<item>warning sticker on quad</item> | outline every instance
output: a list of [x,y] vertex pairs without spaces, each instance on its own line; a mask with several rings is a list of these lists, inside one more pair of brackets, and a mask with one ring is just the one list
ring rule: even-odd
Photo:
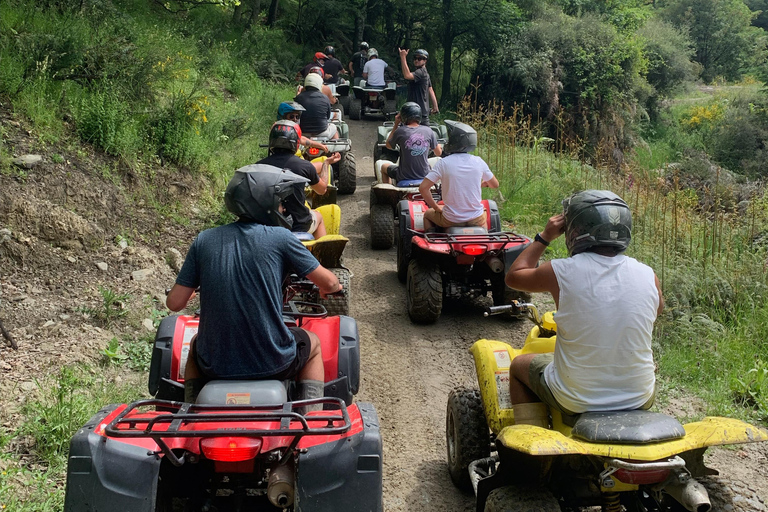
[[511,409],[512,405],[510,393],[510,378],[508,369],[495,372],[498,400],[500,409]]

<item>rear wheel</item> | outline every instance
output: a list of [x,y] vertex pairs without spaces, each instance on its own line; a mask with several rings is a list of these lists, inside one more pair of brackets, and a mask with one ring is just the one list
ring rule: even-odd
[[394,239],[394,218],[391,206],[386,204],[373,204],[370,209],[371,235],[371,247],[374,249],[388,249],[393,245]]
[[397,256],[397,274],[398,280],[402,283],[406,283],[408,268],[410,260],[410,239],[406,240],[401,234],[396,234]]
[[349,112],[350,108],[350,97],[351,96],[348,95],[344,96],[340,96],[339,101],[344,110],[344,112]]
[[470,463],[490,456],[490,440],[489,429],[484,414],[481,397],[478,390],[463,387],[452,390],[448,398],[446,416],[446,439],[448,468],[452,481],[457,487],[467,490],[472,489],[468,469]]
[[349,315],[349,306],[351,298],[351,290],[350,286],[351,278],[351,272],[345,268],[331,268],[330,270],[336,275],[339,281],[342,286],[342,290],[340,294],[324,298],[319,298],[319,303],[325,307],[329,316]]
[[338,167],[338,193],[343,194],[352,194],[356,189],[356,160],[354,154],[350,151],[343,154]]
[[548,490],[541,488],[525,488],[514,486],[507,486],[495,489],[489,494],[485,504],[484,512],[560,512],[561,509],[557,499]]
[[388,114],[396,111],[397,107],[397,100],[386,100],[385,103],[385,114]]
[[[379,146],[378,142],[374,143],[373,153],[373,157],[374,167],[376,161],[381,159],[381,156],[382,152],[380,147]],[[375,166],[374,168],[374,176],[375,174]]]
[[439,318],[442,307],[443,294],[441,273],[438,265],[434,263],[416,259],[409,262],[407,277],[407,287],[406,304],[408,313],[411,320],[417,323],[434,323]]
[[361,119],[362,107],[362,100],[355,98],[350,100],[349,111],[349,117],[354,120],[358,120]]

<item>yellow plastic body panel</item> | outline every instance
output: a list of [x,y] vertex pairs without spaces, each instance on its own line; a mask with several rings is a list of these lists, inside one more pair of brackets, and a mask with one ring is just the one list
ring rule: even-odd
[[302,242],[322,265],[327,268],[337,268],[342,267],[341,262],[341,257],[345,246],[348,241],[346,237],[339,235],[327,235],[318,239]]
[[564,455],[575,454],[600,456],[647,461],[652,461],[670,457],[683,452],[695,449],[721,445],[750,443],[768,440],[768,431],[739,420],[720,417],[707,417],[700,421],[684,425],[686,433],[684,438],[658,443],[639,445],[605,444],[584,442],[567,436],[560,432],[527,425],[514,425],[504,428],[496,440],[504,446],[530,455]]
[[341,218],[341,211],[339,206],[335,204],[329,204],[318,207],[316,210],[322,214],[326,230],[327,235],[339,235]]

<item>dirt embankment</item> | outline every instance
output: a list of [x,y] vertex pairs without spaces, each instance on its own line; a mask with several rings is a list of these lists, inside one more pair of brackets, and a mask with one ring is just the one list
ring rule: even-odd
[[[175,278],[173,249],[184,251],[205,220],[194,206],[200,184],[185,175],[156,169],[154,178],[115,183],[94,170],[113,164],[92,153],[81,158],[60,152],[64,161],[53,162],[50,149],[43,153],[44,161],[23,179],[0,176],[0,231],[0,266],[0,317],[19,342],[19,351],[11,351],[0,344],[0,423],[16,425],[19,405],[35,387],[34,380],[70,362],[95,360],[113,333],[98,326],[79,311],[83,306],[96,307],[100,301],[99,285],[132,295],[130,306],[135,317],[123,331],[139,333],[153,297],[158,299]],[[474,371],[468,349],[478,338],[492,338],[520,345],[529,325],[498,318],[483,319],[479,306],[467,303],[447,303],[440,321],[431,326],[412,325],[405,310],[405,287],[396,280],[394,250],[372,251],[369,244],[368,190],[373,180],[372,154],[376,121],[349,122],[358,166],[358,189],[353,196],[340,196],[343,234],[350,238],[344,260],[352,271],[352,314],[358,322],[362,345],[362,387],[357,399],[374,403],[380,416],[384,443],[384,503],[386,511],[474,511],[474,498],[453,488],[445,464],[445,410],[447,395],[454,386],[474,384]],[[707,461],[727,478],[739,479],[768,501],[768,445],[745,446],[737,450],[714,450]],[[157,187],[167,203],[178,202],[185,206],[189,225],[161,222],[141,190],[146,186]],[[19,128],[8,142],[17,154],[35,152],[34,141]],[[698,411],[681,401],[669,405],[675,413],[693,415]]]

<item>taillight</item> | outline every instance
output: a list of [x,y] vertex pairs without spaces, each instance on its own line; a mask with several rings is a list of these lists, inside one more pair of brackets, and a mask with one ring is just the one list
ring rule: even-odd
[[378,98],[378,93],[369,93],[369,97],[374,99]]
[[640,485],[645,485],[657,483],[665,481],[669,477],[670,469],[657,469],[642,471],[619,469],[612,475],[618,480],[624,483]]
[[320,154],[320,149],[318,148],[309,148],[308,153],[312,156],[316,156]]
[[462,252],[468,255],[475,256],[480,255],[485,253],[487,249],[487,246],[482,244],[469,244],[462,247]]
[[201,441],[201,449],[205,457],[215,461],[230,462],[245,461],[255,458],[262,446],[262,440],[258,438],[230,437],[217,437],[215,438],[206,438]]

